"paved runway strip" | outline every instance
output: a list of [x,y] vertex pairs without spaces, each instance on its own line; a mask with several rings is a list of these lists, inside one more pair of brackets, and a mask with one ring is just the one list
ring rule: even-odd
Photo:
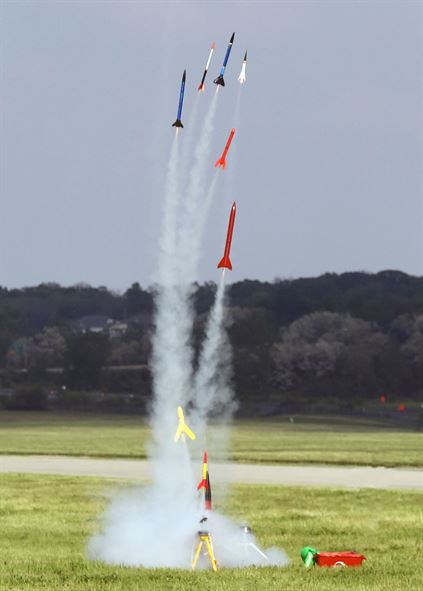
[[[375,467],[356,467],[309,465],[273,465],[229,463],[225,464],[211,464],[213,481],[234,483],[303,486],[323,486],[357,488],[395,489],[423,489],[423,470]],[[145,481],[150,479],[150,467],[148,462],[143,460],[111,459],[99,459],[79,457],[53,456],[12,456],[0,456],[0,473],[11,473],[54,474],[59,475],[109,477]]]

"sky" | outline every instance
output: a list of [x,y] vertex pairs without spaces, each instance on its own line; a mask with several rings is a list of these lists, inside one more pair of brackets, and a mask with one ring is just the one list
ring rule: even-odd
[[[218,281],[217,263],[222,256],[231,202],[237,201],[237,216],[231,255],[233,266],[230,281],[316,276],[326,272],[398,270],[423,276],[422,117],[422,7],[417,1],[221,1],[15,1],[0,3],[0,286],[20,287],[49,282],[71,285],[82,282],[123,291],[136,280],[145,288],[155,281],[166,168],[173,136],[182,70],[188,70],[183,116],[185,132],[212,41],[217,42],[199,112],[204,115],[214,92],[213,78],[217,77],[231,32],[235,31],[235,40],[225,76],[226,87],[221,90],[213,137],[210,177],[232,126],[237,129],[207,223],[197,281]],[[242,87],[237,83],[244,51],[248,49],[247,82]]]

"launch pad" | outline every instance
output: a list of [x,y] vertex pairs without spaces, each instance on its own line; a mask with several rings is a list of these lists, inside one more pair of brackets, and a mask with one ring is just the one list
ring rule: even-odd
[[215,558],[212,540],[210,533],[204,530],[198,531],[199,541],[192,563],[192,570],[194,570],[198,561],[203,546],[205,546],[205,550],[203,552],[203,556],[208,557],[212,566],[213,571],[217,572],[217,562]]
[[247,525],[243,524],[245,525],[240,526],[243,533],[243,542],[245,558],[248,559],[249,555],[251,551],[259,555],[267,562],[269,562],[269,558],[267,557],[265,553],[260,550],[253,541],[252,532],[251,528]]

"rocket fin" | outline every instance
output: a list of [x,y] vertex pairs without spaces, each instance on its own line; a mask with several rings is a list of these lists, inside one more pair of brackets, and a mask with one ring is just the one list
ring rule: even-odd
[[226,159],[220,158],[216,161],[215,165],[215,169],[216,168],[220,166],[223,170],[226,168]]
[[183,431],[191,440],[195,440],[196,437],[193,431],[185,424],[184,424],[182,428]]
[[226,268],[230,270],[232,270],[232,265],[230,260],[229,257],[225,258],[224,256],[219,263],[217,267],[218,268]]
[[208,484],[206,479],[202,479],[202,480],[197,486],[197,490],[201,490],[199,489],[203,488],[207,490],[208,490]]

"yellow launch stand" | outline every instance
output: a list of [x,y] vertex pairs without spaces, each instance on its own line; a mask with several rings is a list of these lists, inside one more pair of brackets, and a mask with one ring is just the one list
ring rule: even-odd
[[206,547],[206,551],[203,555],[208,554],[214,572],[218,571],[217,570],[217,563],[214,554],[212,540],[211,536],[209,532],[203,531],[198,531],[199,539],[200,539],[192,564],[192,570],[194,570],[196,566],[203,545],[204,543]]

